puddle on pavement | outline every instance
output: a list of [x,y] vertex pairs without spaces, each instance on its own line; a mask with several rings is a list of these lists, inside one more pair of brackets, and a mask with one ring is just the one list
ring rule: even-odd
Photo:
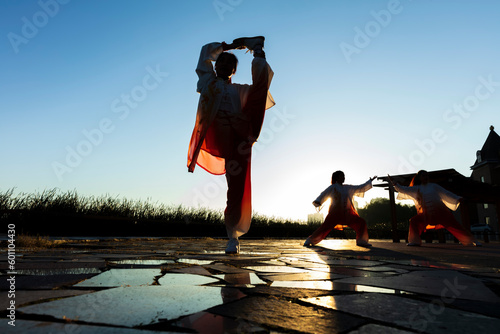
[[164,320],[172,320],[180,317],[199,312],[223,303],[224,294],[222,292],[223,288],[217,287],[184,285],[173,288],[162,286],[135,286],[114,288],[87,294],[19,308],[18,311],[28,314],[49,315],[59,319],[72,320],[78,319],[80,321],[130,327],[152,324]]
[[373,286],[351,284],[341,283],[337,283],[333,281],[328,281],[325,280],[321,281],[275,281],[270,285],[273,287],[299,288],[306,289],[316,289],[334,291],[341,291],[366,292],[379,293],[400,295],[401,294],[413,294],[408,292],[404,291],[386,288],[382,288]]
[[256,274],[252,273],[233,273],[235,274],[229,273],[231,274],[215,275],[213,276],[219,278],[223,280],[228,283],[231,284],[238,286],[245,286],[261,284],[266,284],[266,282],[260,279]]
[[88,274],[98,274],[102,272],[99,268],[69,268],[67,269],[19,269],[15,270],[17,275],[35,275],[39,276],[58,275],[65,275]]
[[177,260],[178,263],[182,263],[198,265],[206,265],[210,264],[214,262],[213,260],[204,260],[194,259],[182,258]]
[[310,271],[305,269],[301,269],[289,266],[250,266],[246,267],[243,267],[243,269],[247,269],[259,272],[266,273],[303,273],[310,272]]
[[112,264],[123,265],[157,265],[170,264],[175,263],[175,261],[166,259],[167,260],[155,260],[149,259],[151,260],[126,260],[110,261],[108,262]]
[[271,285],[271,287],[280,287],[293,288],[312,289],[329,290],[329,291],[333,290],[333,282],[329,281],[274,281]]
[[349,276],[334,274],[335,273],[325,272],[312,271],[308,273],[296,273],[286,274],[288,273],[265,274],[265,279],[272,281],[320,281],[345,278]]
[[155,277],[161,274],[161,269],[111,269],[75,285],[77,287],[108,287],[131,286],[149,285],[153,284]]
[[219,282],[219,280],[217,279],[200,275],[190,274],[166,274],[158,279],[158,283],[163,286],[193,286],[202,285]]

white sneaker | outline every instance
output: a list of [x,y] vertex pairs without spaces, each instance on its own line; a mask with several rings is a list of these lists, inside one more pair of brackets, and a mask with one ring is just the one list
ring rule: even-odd
[[227,246],[225,252],[227,254],[239,254],[240,250],[239,240],[236,238],[232,238],[228,241]]

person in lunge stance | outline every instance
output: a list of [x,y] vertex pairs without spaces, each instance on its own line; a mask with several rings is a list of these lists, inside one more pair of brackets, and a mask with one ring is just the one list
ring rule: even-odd
[[364,247],[370,247],[367,226],[365,220],[359,216],[353,204],[353,196],[363,197],[365,192],[372,188],[372,182],[376,177],[371,178],[362,185],[344,185],[345,177],[343,171],[337,171],[332,174],[331,185],[322,192],[317,199],[313,201],[313,205],[318,208],[329,198],[331,198],[331,202],[328,214],[323,223],[315,232],[306,239],[304,246],[312,246],[318,243],[322,240],[326,238],[333,228],[343,230],[343,225],[346,225],[356,231],[356,245]]
[[[197,91],[200,95],[196,119],[189,146],[187,164],[189,172],[193,172],[196,164],[212,174],[219,175],[225,174],[228,186],[226,207],[224,213],[224,219],[229,240],[226,250],[228,254],[239,253],[240,248],[238,238],[249,230],[252,212],[251,201],[251,159],[252,145],[257,139],[262,127],[265,111],[275,104],[268,90],[273,76],[273,72],[267,62],[263,50],[265,37],[239,38],[230,44],[214,42],[203,46],[196,71],[198,75]],[[252,71],[252,85],[233,84],[230,79],[236,72],[238,61],[235,55],[225,51],[245,48],[253,52]],[[215,61],[215,72],[212,62]]]
[[414,177],[411,182],[409,187],[403,186],[393,182],[389,175],[389,186],[393,188],[398,194],[397,199],[410,199],[414,201],[417,211],[417,215],[411,218],[410,222],[408,238],[408,246],[421,246],[421,235],[425,230],[428,225],[446,229],[453,235],[464,245],[480,246],[481,244],[473,237],[472,233],[466,230],[461,224],[457,222],[450,210],[455,211],[464,199],[447,190],[435,183],[429,182],[429,176],[428,172],[424,170],[420,170]]

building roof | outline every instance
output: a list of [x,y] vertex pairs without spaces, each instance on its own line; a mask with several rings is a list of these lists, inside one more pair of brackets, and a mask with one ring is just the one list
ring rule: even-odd
[[486,164],[500,164],[500,136],[494,131],[494,127],[490,125],[490,132],[482,148],[478,153],[474,164],[470,169],[475,169]]
[[[500,187],[477,181],[474,180],[461,174],[454,169],[444,169],[446,170],[428,171],[430,182],[436,183],[455,194],[464,198],[471,202],[486,203],[495,203],[500,201]],[[410,174],[392,175],[390,176],[393,181],[408,187],[415,174],[416,173]],[[378,177],[378,179],[388,182],[388,176],[384,176],[382,177]],[[387,184],[377,185],[380,186],[387,186]]]

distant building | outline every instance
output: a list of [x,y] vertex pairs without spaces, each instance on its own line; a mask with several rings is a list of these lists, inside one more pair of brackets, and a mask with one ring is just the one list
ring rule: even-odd
[[[472,171],[471,178],[474,180],[494,186],[500,186],[500,136],[494,131],[494,127],[490,126],[490,132],[482,148],[476,154],[476,160],[473,166],[471,166]],[[471,215],[471,223],[485,223],[491,226],[495,232],[499,232],[498,209],[496,206],[499,204],[487,203],[476,204],[477,214],[477,218]]]

